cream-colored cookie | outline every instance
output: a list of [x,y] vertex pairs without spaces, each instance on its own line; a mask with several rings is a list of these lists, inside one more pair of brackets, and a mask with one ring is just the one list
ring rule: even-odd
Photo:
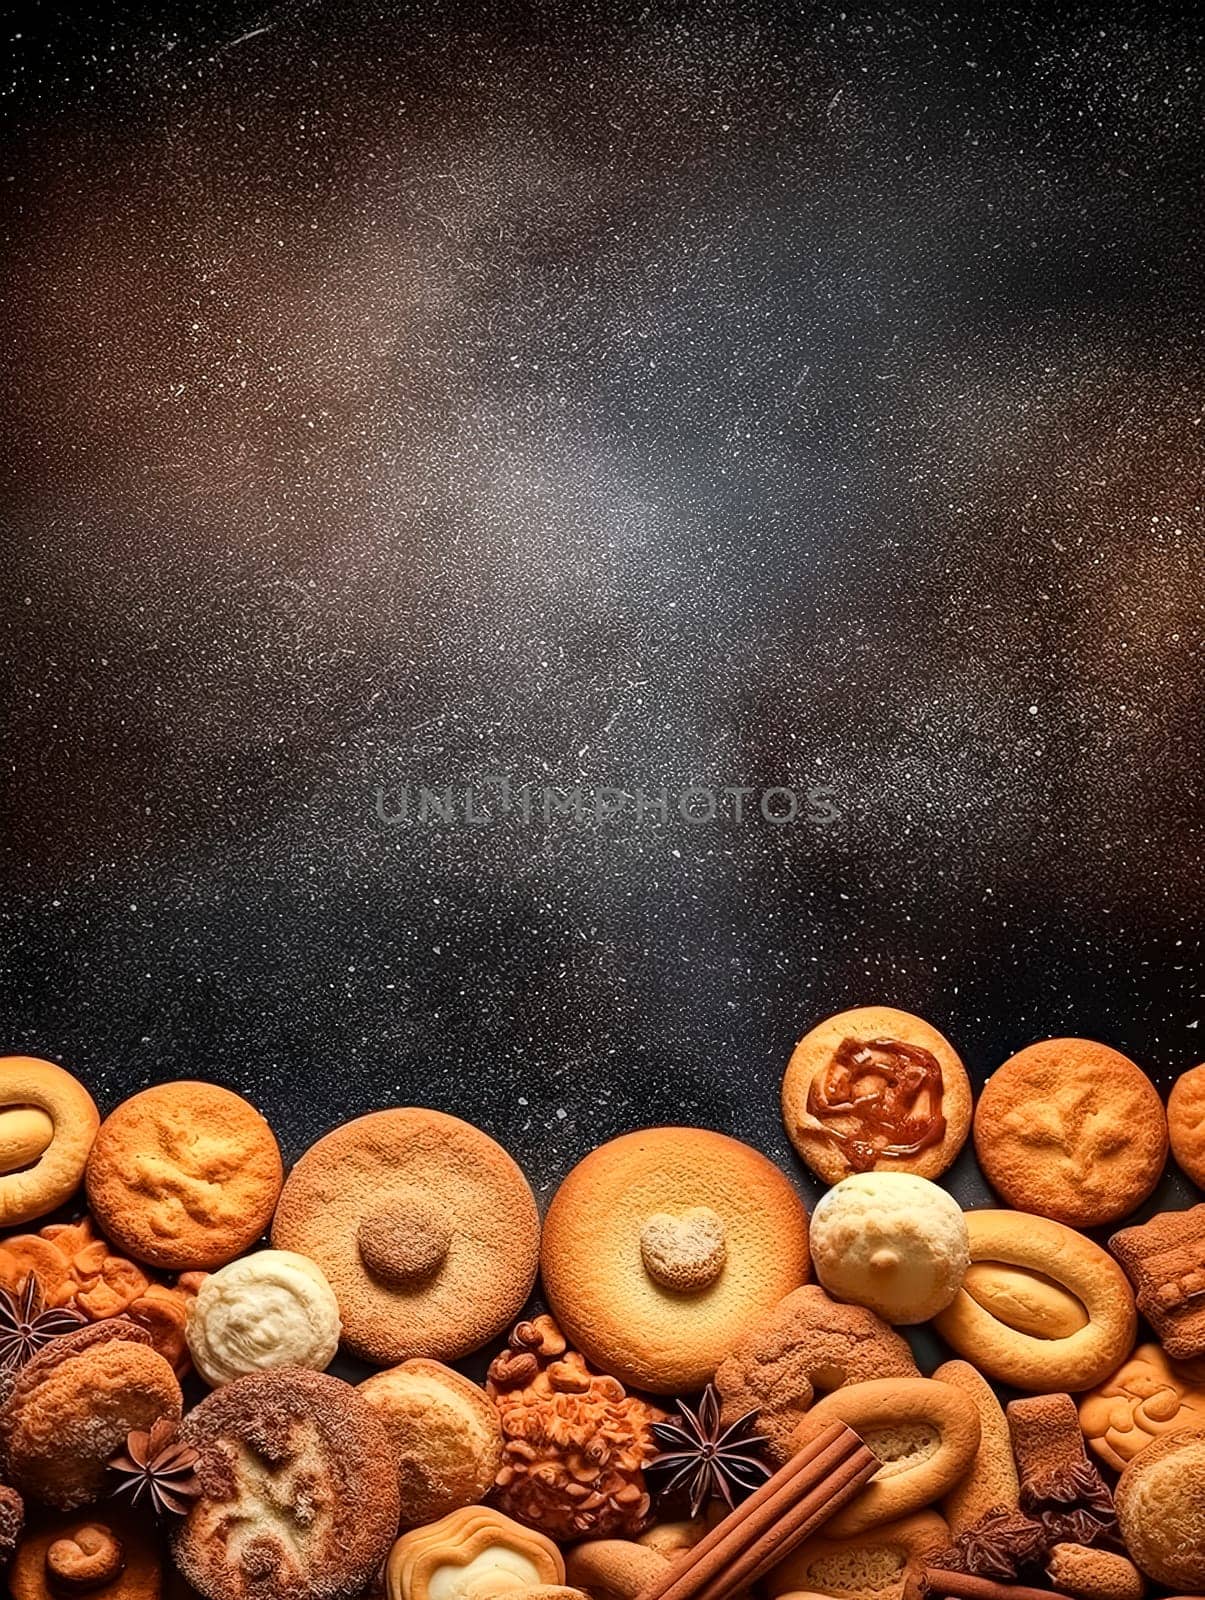
[[1019,1505],[1019,1482],[1007,1419],[995,1392],[974,1367],[962,1360],[951,1360],[939,1366],[932,1375],[934,1380],[952,1385],[966,1395],[976,1407],[980,1423],[980,1443],[970,1467],[964,1477],[946,1495],[942,1503],[942,1511],[954,1537],[976,1525],[987,1512],[1004,1509],[1015,1510]]
[[28,1056],[0,1057],[0,1228],[10,1228],[45,1214],[65,1203],[80,1186],[100,1121],[96,1105],[87,1091],[74,1077],[56,1064]]
[[562,1554],[551,1540],[487,1507],[468,1507],[402,1536],[392,1547],[385,1569],[386,1600],[482,1600],[488,1596],[544,1586],[564,1586],[565,1570]]
[[937,1178],[951,1165],[968,1136],[973,1096],[963,1063],[947,1039],[923,1019],[887,1006],[868,1006],[842,1012],[818,1024],[799,1041],[787,1067],[782,1086],[782,1110],[787,1132],[801,1157],[824,1182],[835,1183],[857,1171],[890,1170]]
[[399,1474],[402,1527],[415,1527],[437,1521],[449,1513],[485,1499],[503,1462],[503,1436],[499,1413],[483,1390],[452,1368],[419,1357],[372,1376],[359,1385],[359,1393],[378,1411],[387,1428]]
[[817,1276],[832,1296],[867,1307],[893,1326],[925,1322],[951,1303],[969,1266],[968,1232],[962,1210],[948,1193],[924,1178],[902,1171],[856,1173],[835,1185],[819,1201],[811,1219],[810,1246]]
[[542,1265],[545,1290],[556,1319],[589,1360],[626,1383],[658,1393],[685,1393],[703,1386],[746,1330],[808,1274],[807,1216],[802,1202],[785,1176],[759,1152],[723,1135],[700,1129],[666,1127],[629,1134],[598,1148],[571,1171],[554,1198],[545,1222]]
[[208,1384],[215,1388],[247,1373],[275,1367],[296,1366],[324,1371],[336,1354],[340,1332],[338,1308],[332,1290],[318,1267],[307,1258],[290,1251],[264,1250],[235,1261],[205,1278],[189,1311],[187,1338],[195,1367]]

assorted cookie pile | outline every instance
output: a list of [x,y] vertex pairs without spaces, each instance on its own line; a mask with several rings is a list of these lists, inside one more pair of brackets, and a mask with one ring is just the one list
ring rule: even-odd
[[[1205,1204],[1116,1227],[1152,1196],[1171,1150],[1193,1182],[1205,1180],[1205,1066],[1184,1074],[1165,1107],[1141,1069],[1104,1044],[1061,1038],[1025,1048],[995,1072],[977,1103],[954,1047],[919,1017],[871,1006],[825,1020],[798,1043],[782,1080],[782,1113],[794,1148],[828,1189],[810,1217],[793,1182],[761,1153],[723,1134],[692,1128],[641,1129],[594,1150],[561,1183],[542,1225],[527,1177],[489,1135],[455,1116],[417,1108],[384,1109],[331,1130],[286,1173],[269,1123],[240,1096],[204,1082],[170,1082],[132,1096],[102,1121],[88,1091],[59,1066],[25,1057],[0,1058],[0,1550],[15,1600],[153,1600],[172,1591],[223,1600],[716,1600],[748,1594],[783,1600],[1027,1599],[1139,1600],[1154,1589],[1205,1593]],[[972,1133],[980,1166],[1003,1205],[965,1213],[938,1183]],[[901,1330],[924,1324],[950,1353],[926,1376]],[[355,1385],[327,1372],[340,1347],[377,1370]],[[494,1353],[482,1386],[450,1364],[489,1347]],[[523,1316],[539,1277],[548,1313]]]

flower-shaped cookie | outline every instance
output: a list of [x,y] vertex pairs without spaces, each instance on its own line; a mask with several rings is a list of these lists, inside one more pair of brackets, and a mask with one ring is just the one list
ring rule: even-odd
[[387,1600],[486,1600],[493,1595],[564,1585],[565,1571],[560,1551],[551,1540],[488,1507],[471,1507],[452,1513],[437,1522],[405,1534],[393,1546],[385,1570]]

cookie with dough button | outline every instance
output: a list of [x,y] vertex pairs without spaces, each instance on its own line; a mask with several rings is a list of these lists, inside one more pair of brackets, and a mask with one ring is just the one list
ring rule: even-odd
[[569,1339],[592,1363],[629,1385],[655,1393],[686,1393],[703,1387],[748,1328],[809,1276],[808,1223],[803,1202],[784,1174],[760,1152],[722,1134],[691,1127],[659,1127],[628,1134],[597,1148],[573,1169],[555,1194],[545,1221],[541,1263],[543,1283],[552,1312]]
[[49,1213],[70,1199],[83,1181],[85,1168],[101,1119],[90,1093],[69,1073],[54,1063],[24,1055],[0,1057],[0,1228],[13,1227]]

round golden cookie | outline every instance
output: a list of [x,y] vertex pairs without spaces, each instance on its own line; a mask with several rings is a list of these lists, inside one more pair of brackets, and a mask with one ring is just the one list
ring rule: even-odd
[[159,1267],[180,1270],[221,1267],[252,1246],[267,1229],[282,1184],[283,1170],[278,1144],[267,1122],[249,1102],[224,1087],[183,1079],[149,1088],[124,1101],[102,1123],[88,1162],[86,1180],[90,1208],[103,1232],[132,1257]]
[[152,1348],[149,1333],[120,1318],[85,1326],[51,1340],[22,1368],[0,1412],[0,1445],[8,1479],[27,1499],[68,1510],[94,1501],[106,1487],[108,1460],[125,1447],[128,1432],[148,1428],[159,1419],[179,1420],[182,1408],[181,1388],[169,1363]]
[[950,1167],[966,1140],[971,1121],[972,1091],[963,1062],[947,1039],[923,1019],[889,1006],[867,1006],[841,1012],[816,1025],[796,1044],[782,1082],[782,1113],[788,1134],[799,1155],[821,1179],[832,1185],[858,1171],[897,1171],[935,1179]]
[[700,1129],[665,1127],[625,1135],[593,1151],[565,1178],[547,1213],[541,1262],[544,1287],[552,1312],[569,1338],[595,1365],[626,1383],[657,1393],[685,1393],[704,1386],[747,1328],[808,1277],[807,1215],[801,1200],[783,1173],[759,1152],[724,1135]]
[[1043,1041],[1016,1053],[990,1077],[980,1097],[974,1118],[974,1142],[979,1161],[990,1186],[1012,1206],[1078,1228],[1101,1225],[1129,1214],[1153,1191],[1162,1173],[1168,1150],[1167,1122],[1160,1097],[1147,1076],[1123,1054],[1095,1041],[1063,1038]]
[[503,1459],[503,1438],[499,1412],[482,1389],[454,1369],[420,1357],[370,1377],[358,1386],[360,1395],[379,1412],[390,1436],[391,1456],[398,1468],[402,1527],[413,1527],[439,1520],[448,1513],[483,1500],[492,1487]]
[[1181,1074],[1172,1087],[1167,1106],[1167,1117],[1171,1149],[1176,1162],[1198,1188],[1205,1187],[1205,1064],[1201,1064]]
[[100,1121],[97,1107],[88,1092],[72,1075],[53,1063],[27,1056],[0,1057],[0,1228],[12,1227],[43,1215],[65,1203],[79,1187]]
[[928,1559],[950,1544],[951,1531],[943,1518],[932,1511],[921,1511],[851,1537],[835,1538],[824,1529],[806,1540],[769,1574],[765,1585],[772,1598],[811,1592],[858,1600],[870,1595],[887,1600],[920,1600],[922,1579]]
[[466,1356],[502,1331],[521,1309],[534,1283],[539,1251],[539,1215],[529,1185],[513,1159],[483,1131],[459,1119],[428,1109],[402,1108],[371,1113],[334,1129],[303,1154],[284,1186],[273,1226],[273,1244],[309,1256],[322,1269],[338,1300],[346,1346],[369,1361],[386,1366],[418,1356],[447,1361]]
[[159,1600],[163,1590],[163,1568],[158,1541],[149,1522],[124,1513],[110,1505],[41,1520],[25,1533],[6,1576],[12,1600],[64,1600],[67,1596],[85,1593],[94,1600]]
[[181,1441],[197,1450],[201,1494],[173,1534],[173,1555],[184,1578],[208,1600],[351,1600],[363,1591],[389,1550],[398,1520],[397,1476],[383,1422],[352,1386],[332,1376],[301,1368],[277,1368],[242,1376],[214,1391],[188,1414],[180,1430]]
[[452,1513],[436,1523],[404,1533],[391,1548],[385,1570],[386,1600],[480,1600],[487,1596],[565,1587],[565,1564],[559,1548],[542,1533],[521,1525],[490,1507],[468,1507]]
[[1197,1595],[1205,1588],[1205,1429],[1194,1428],[1156,1440],[1125,1466],[1115,1492],[1115,1504],[1121,1533],[1131,1559],[1150,1578],[1173,1589]]

